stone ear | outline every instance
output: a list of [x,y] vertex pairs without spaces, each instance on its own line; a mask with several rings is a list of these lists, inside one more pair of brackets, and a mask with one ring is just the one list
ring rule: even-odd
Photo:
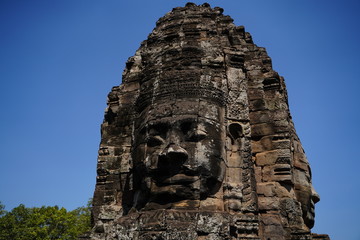
[[231,123],[228,127],[228,132],[231,138],[232,142],[233,145],[235,141],[242,137],[243,137],[243,129],[241,125],[237,123]]

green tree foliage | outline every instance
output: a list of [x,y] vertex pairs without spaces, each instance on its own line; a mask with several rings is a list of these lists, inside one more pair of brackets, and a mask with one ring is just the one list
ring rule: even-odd
[[86,207],[81,207],[69,212],[64,208],[60,208],[57,206],[51,207],[27,208],[22,204],[15,208],[9,212],[4,211],[4,206],[0,203],[0,240],[75,240],[80,235],[90,230],[90,204]]
[[5,208],[5,207],[0,200],[0,217],[6,213]]

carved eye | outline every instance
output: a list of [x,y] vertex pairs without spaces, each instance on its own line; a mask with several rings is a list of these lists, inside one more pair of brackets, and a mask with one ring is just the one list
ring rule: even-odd
[[197,129],[193,130],[195,131],[191,131],[189,132],[187,137],[189,141],[197,142],[202,140],[206,138],[207,137],[207,133],[205,131]]
[[167,132],[170,126],[164,123],[156,123],[158,124],[150,125],[148,131],[149,137],[153,137],[158,138],[162,141],[166,138]]
[[158,146],[164,143],[164,140],[159,136],[149,136],[146,140],[147,146],[152,147]]
[[181,131],[184,133],[182,134],[186,134],[191,130],[192,126],[192,122],[183,122],[181,125]]

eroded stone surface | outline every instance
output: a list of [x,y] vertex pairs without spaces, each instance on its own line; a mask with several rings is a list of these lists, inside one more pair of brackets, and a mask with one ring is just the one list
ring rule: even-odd
[[319,235],[310,233],[314,223],[314,205],[320,198],[312,187],[310,168],[290,116],[284,79],[272,69],[271,60],[265,49],[255,45],[243,26],[235,26],[231,17],[222,14],[223,10],[219,7],[211,8],[209,4],[198,5],[189,3],[184,7],[175,8],[157,21],[155,28],[134,55],[127,61],[121,85],[113,88],[108,97],[108,103],[103,124],[97,171],[97,181],[93,204],[93,215],[94,227],[91,233],[92,240],[139,239],[199,239],[254,239],[269,240],[292,239],[328,239],[328,235]]

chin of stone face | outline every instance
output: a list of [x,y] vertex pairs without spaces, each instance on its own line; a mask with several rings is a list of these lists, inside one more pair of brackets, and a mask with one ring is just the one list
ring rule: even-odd
[[206,4],[198,5],[189,3],[182,7],[175,8],[156,22],[156,27],[126,64],[121,85],[113,87],[108,96],[108,104],[101,130],[101,140],[98,159],[96,187],[93,200],[93,220],[94,226],[89,239],[256,239],[260,240],[279,239],[329,239],[328,236],[311,233],[314,219],[314,207],[319,197],[312,186],[310,167],[291,119],[284,79],[272,69],[271,60],[265,49],[254,44],[250,34],[241,26],[235,26],[231,17],[223,14],[223,9]]

